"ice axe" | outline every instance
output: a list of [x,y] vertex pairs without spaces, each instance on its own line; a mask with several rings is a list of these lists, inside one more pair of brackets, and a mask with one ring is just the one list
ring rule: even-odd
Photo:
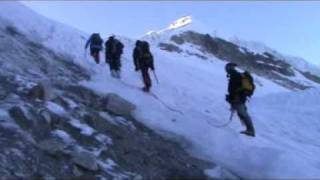
[[159,81],[156,74],[154,70],[152,71],[157,83],[158,85],[159,83]]

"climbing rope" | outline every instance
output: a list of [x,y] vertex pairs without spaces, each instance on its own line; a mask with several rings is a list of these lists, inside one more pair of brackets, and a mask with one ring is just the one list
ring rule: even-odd
[[[147,93],[150,95],[154,98],[169,110],[173,112],[179,113],[179,114],[183,115],[183,112],[173,108],[168,105],[163,101],[156,95],[153,93]],[[207,118],[206,121],[210,126],[217,128],[222,128],[226,127],[232,122],[232,118],[234,113],[234,111],[231,111],[230,117],[228,121],[226,123],[219,125],[213,124],[209,121],[208,120]],[[121,81],[119,81],[123,84],[129,87],[134,88],[135,88],[140,90],[142,90],[137,87],[126,83],[127,82]]]
[[157,96],[153,93],[150,93],[151,97],[152,95],[157,101],[158,99],[158,103],[159,102],[164,106],[171,111],[179,113],[179,114],[183,115],[183,112],[182,112],[171,107],[164,102]]
[[206,119],[207,123],[211,126],[217,128],[223,128],[228,126],[232,121],[233,113],[234,115],[234,110],[232,110],[230,116],[229,120],[225,123],[220,125],[217,125],[213,124],[209,121],[207,120],[209,119]]
[[[183,112],[180,111],[171,107],[168,105],[157,96],[153,93],[147,93],[154,98],[169,110],[173,112],[179,113],[179,114],[183,115]],[[132,88],[135,88],[140,90],[142,90],[137,87],[126,83],[127,82],[121,81],[120,81],[121,83]]]

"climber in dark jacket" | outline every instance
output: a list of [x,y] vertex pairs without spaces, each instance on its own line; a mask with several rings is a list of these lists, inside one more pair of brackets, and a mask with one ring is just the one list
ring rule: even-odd
[[124,45],[117,39],[113,36],[110,36],[108,40],[105,43],[105,54],[106,62],[107,64],[108,62],[111,73],[111,76],[116,78],[120,78],[121,59],[121,56],[123,52]]
[[247,99],[247,96],[244,91],[241,90],[242,84],[242,77],[241,73],[236,70],[235,67],[238,66],[234,63],[230,63],[226,64],[225,69],[227,73],[227,77],[229,78],[228,91],[228,95],[226,95],[226,101],[230,103],[232,111],[236,111],[242,123],[246,125],[246,130],[240,133],[245,134],[249,136],[255,136],[255,131],[252,122],[251,118],[247,112],[247,108],[245,104]]
[[90,54],[94,59],[97,64],[99,64],[100,60],[100,56],[99,54],[102,49],[102,45],[103,41],[102,38],[101,38],[99,33],[93,33],[87,41],[85,47],[85,49],[87,49],[90,43]]
[[152,85],[152,82],[149,73],[149,68],[153,71],[155,70],[153,56],[150,51],[149,43],[145,41],[137,41],[136,44],[133,54],[135,69],[136,71],[141,70],[142,75],[144,84],[144,86],[142,89],[143,91],[148,92],[149,92]]
[[133,57],[135,69],[135,71],[138,71],[139,69],[139,64],[138,59],[141,54],[142,54],[142,50],[140,44],[141,46],[141,41],[139,40],[137,40],[135,44],[135,47],[133,51]]

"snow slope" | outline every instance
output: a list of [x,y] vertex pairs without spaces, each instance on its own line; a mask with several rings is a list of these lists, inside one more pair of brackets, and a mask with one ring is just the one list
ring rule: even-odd
[[[156,70],[161,84],[155,84],[152,90],[162,102],[138,89],[142,84],[139,73],[134,72],[130,56],[132,45],[128,45],[123,60],[123,79],[119,81],[111,78],[102,65],[100,74],[95,76],[91,82],[84,82],[85,85],[102,93],[115,92],[135,103],[139,107],[136,113],[137,119],[142,119],[145,124],[160,131],[171,132],[178,134],[191,142],[192,146],[188,147],[194,154],[221,164],[243,177],[252,178],[311,178],[320,177],[320,173],[317,169],[320,161],[317,155],[320,151],[319,146],[319,141],[312,139],[319,134],[320,123],[318,120],[320,107],[316,102],[320,97],[319,89],[302,92],[291,92],[263,78],[255,77],[264,86],[259,86],[255,95],[249,105],[257,132],[257,138],[248,138],[238,133],[242,128],[236,116],[229,127],[223,128],[217,128],[211,125],[219,125],[225,123],[229,117],[228,105],[224,100],[227,83],[224,71],[224,63],[219,61],[212,62],[195,60],[194,57],[182,57],[177,54],[168,53],[153,47],[156,61]],[[174,111],[179,110],[182,114]],[[300,108],[302,104],[305,108]],[[295,100],[297,95],[299,99]]]
[[[76,62],[96,71],[91,80],[81,84],[103,94],[114,92],[127,99],[138,106],[134,116],[145,124],[161,133],[174,133],[180,135],[189,142],[186,148],[196,156],[204,158],[226,167],[242,177],[249,178],[320,178],[320,159],[318,155],[320,151],[320,143],[317,137],[320,131],[319,110],[320,89],[313,89],[306,91],[292,92],[266,79],[256,76],[255,79],[258,83],[256,93],[248,105],[249,111],[252,116],[258,137],[252,138],[238,134],[242,128],[236,116],[230,125],[224,128],[217,128],[216,125],[224,124],[229,118],[229,106],[224,100],[227,84],[224,68],[225,63],[212,57],[212,61],[202,61],[193,56],[185,56],[160,50],[157,46],[152,46],[152,52],[154,52],[156,72],[160,81],[157,85],[154,80],[152,92],[156,97],[145,93],[138,89],[142,86],[141,75],[134,71],[133,64],[131,57],[134,41],[126,38],[121,38],[125,45],[125,50],[122,60],[122,80],[112,79],[105,63],[95,65],[91,59],[82,57],[84,41],[80,35],[88,36],[78,31],[47,19],[38,15],[16,3],[0,3],[1,10],[0,16],[13,22],[32,37],[42,40],[47,46],[63,53],[69,53],[74,56]],[[208,170],[209,175],[215,170]],[[71,51],[65,51],[72,46]],[[24,18],[29,17],[29,22]]]
[[84,49],[85,43],[89,35],[69,26],[63,24],[52,20],[40,15],[22,4],[17,2],[4,1],[0,3],[0,17],[5,19],[12,25],[18,28],[18,30],[26,34],[29,38],[41,43],[57,52],[67,54],[71,56],[75,63],[79,64],[86,68],[90,66],[88,62],[90,62],[84,55]]

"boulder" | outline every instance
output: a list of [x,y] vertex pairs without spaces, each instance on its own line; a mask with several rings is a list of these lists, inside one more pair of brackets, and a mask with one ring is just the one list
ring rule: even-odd
[[73,170],[72,170],[74,175],[77,177],[84,175],[83,174],[83,173],[77,166],[73,166]]
[[30,118],[26,109],[22,106],[15,106],[8,110],[10,115],[22,129],[29,129],[33,127],[33,122]]
[[209,176],[215,179],[229,179],[238,180],[243,179],[232,172],[225,168],[221,166],[217,166],[219,165],[216,166],[212,169],[205,170],[205,173]]
[[60,154],[58,153],[63,153],[66,146],[63,142],[57,139],[47,139],[42,141],[37,144],[37,147],[50,155],[54,155],[53,156]]
[[73,162],[77,165],[78,165],[83,168],[92,171],[98,171],[99,169],[98,164],[96,160],[96,157],[91,153],[87,151],[82,150],[80,151],[75,151],[72,155]]
[[52,120],[50,112],[49,112],[45,110],[39,112],[39,116],[48,124],[51,124]]
[[105,109],[106,110],[114,114],[127,117],[131,117],[132,115],[132,111],[136,109],[135,105],[116,94],[108,94],[107,97],[102,100],[103,101],[102,104]]
[[7,97],[9,93],[4,89],[3,90],[0,86],[0,100],[3,100]]
[[28,94],[29,97],[33,99],[39,99],[43,101],[47,101],[50,97],[50,91],[51,87],[50,89],[50,84],[46,82],[43,81],[32,87]]

